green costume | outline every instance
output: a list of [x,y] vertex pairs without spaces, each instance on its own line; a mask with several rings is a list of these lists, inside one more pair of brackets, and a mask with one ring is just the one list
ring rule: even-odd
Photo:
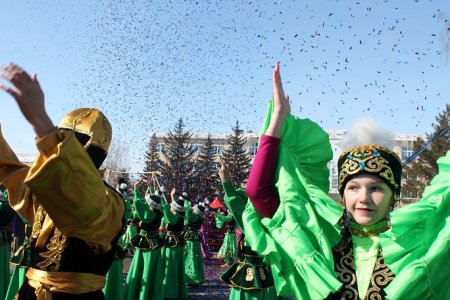
[[14,213],[8,202],[8,195],[6,190],[3,190],[0,196],[0,299],[4,299],[9,284],[10,278],[9,260],[10,258],[10,234],[8,228],[12,220]]
[[185,274],[186,284],[200,284],[204,283],[205,278],[203,257],[201,249],[199,230],[202,225],[203,221],[203,217],[198,214],[192,212],[191,207],[188,200],[185,203],[185,217],[187,221],[187,228],[184,234],[184,238],[186,243],[185,248]]
[[[105,298],[109,300],[122,300],[124,295],[123,274],[123,260],[126,255],[126,244],[124,240],[124,234],[119,239],[115,254],[114,259],[106,276],[106,282],[105,286],[102,290],[105,295]],[[129,201],[125,198],[123,193],[120,193],[124,199],[125,209],[124,218],[123,222],[128,219],[131,213],[131,205]]]
[[[184,241],[182,235],[184,227],[184,217],[178,213],[174,213],[170,210],[174,201],[181,201],[179,200],[172,200],[171,206],[168,205],[164,199],[162,202],[162,209],[164,213],[164,220],[167,224],[166,233],[163,250],[164,278],[163,282],[164,286],[164,298],[168,298],[183,299],[187,298],[187,292],[185,280]],[[178,206],[184,208],[184,200],[183,203],[179,203]]]
[[[327,134],[315,123],[289,115],[284,123],[274,180],[281,203],[272,219],[261,218],[250,202],[242,215],[247,239],[253,249],[263,256],[266,263],[270,264],[279,295],[294,296],[298,299],[323,299],[340,290],[342,283],[337,277],[335,267],[339,262],[333,256],[332,248],[349,246],[350,250],[361,248],[370,255],[377,247],[377,240],[367,243],[351,237],[351,243],[342,243],[347,238],[341,236],[341,228],[338,222],[344,210],[328,196],[328,172],[326,164],[331,158],[332,154]],[[391,229],[379,235],[379,246],[387,266],[393,274],[392,281],[384,289],[389,299],[450,299],[449,279],[450,225],[449,219],[450,207],[450,150],[446,156],[438,159],[439,173],[425,190],[422,200],[396,210],[391,214]],[[356,274],[376,271],[369,269],[356,262]],[[271,110],[270,108],[262,132],[265,132],[270,120]]]
[[231,265],[237,258],[237,246],[235,230],[235,221],[232,215],[224,216],[220,214],[214,213],[217,228],[221,228],[225,226],[226,230],[223,242],[221,247],[218,252],[217,257],[223,259],[226,264]]
[[[274,287],[274,283],[270,268],[267,264],[263,263],[263,259],[259,256],[247,246],[244,238],[239,242],[240,258],[222,274],[221,279],[231,287],[229,300],[264,300],[277,299],[276,291]],[[230,181],[222,182],[225,194],[224,201],[231,214],[235,219],[237,224],[241,227],[245,236],[245,230],[242,219],[242,215],[248,200],[247,196],[242,189],[235,190]]]
[[142,221],[140,233],[133,239],[132,244],[136,250],[127,276],[125,290],[125,299],[148,300],[160,300],[164,299],[164,295],[163,280],[164,276],[163,271],[163,266],[161,254],[162,241],[159,237],[158,229],[163,215],[159,209],[151,209],[139,190],[135,189],[134,194],[134,200],[135,210],[138,216]]

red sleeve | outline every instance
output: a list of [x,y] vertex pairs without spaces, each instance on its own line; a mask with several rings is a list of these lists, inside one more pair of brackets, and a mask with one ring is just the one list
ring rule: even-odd
[[273,180],[274,173],[277,161],[277,155],[280,138],[264,135],[261,138],[259,148],[252,166],[248,181],[246,187],[246,192],[255,209],[264,217],[272,217],[275,213],[279,205],[279,199],[275,191]]

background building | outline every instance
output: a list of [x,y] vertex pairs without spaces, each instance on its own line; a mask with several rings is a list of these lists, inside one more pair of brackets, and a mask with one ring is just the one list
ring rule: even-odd
[[[344,129],[332,129],[330,130],[324,130],[329,134],[330,142],[332,146],[333,154],[333,159],[329,162],[330,176],[330,194],[334,199],[338,199],[338,192],[337,188],[338,184],[337,161],[339,156],[343,149],[343,138],[346,132]],[[403,134],[395,133],[395,145],[393,150],[398,154],[402,161],[404,161],[413,154],[413,143],[419,135],[409,134]],[[226,146],[228,133],[211,133],[211,137],[217,156],[217,170],[219,167],[219,161],[220,155]],[[246,140],[246,149],[253,159],[257,152],[257,147],[259,139],[259,133],[248,132],[243,134],[243,135]],[[194,149],[199,149],[206,141],[208,134],[204,133],[193,133],[191,140],[191,144]],[[155,133],[158,141],[158,148],[160,153],[164,148],[164,137],[167,133]]]

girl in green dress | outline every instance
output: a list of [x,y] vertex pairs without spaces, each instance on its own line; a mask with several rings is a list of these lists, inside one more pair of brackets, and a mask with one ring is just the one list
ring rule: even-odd
[[162,193],[157,190],[154,194],[150,194],[148,189],[144,199],[141,189],[142,184],[142,180],[135,185],[134,192],[134,204],[136,213],[142,221],[139,234],[133,239],[132,244],[136,250],[127,276],[125,290],[125,299],[148,300],[160,300],[164,299],[163,279],[163,265],[161,255],[161,249],[163,245],[163,241],[159,238],[159,234],[158,230],[163,216],[161,209],[161,203]]
[[196,285],[204,283],[205,278],[203,257],[201,248],[199,230],[204,222],[204,216],[208,211],[204,202],[200,202],[191,209],[189,201],[185,201],[185,207],[187,226],[186,230],[184,233],[184,238],[186,242],[185,249],[185,272],[186,284],[191,285]]
[[[342,153],[338,161],[338,189],[345,209],[328,196],[329,187],[327,162],[332,158],[332,151],[327,134],[316,124],[308,120],[302,120],[290,115],[289,97],[284,95],[278,63],[273,74],[274,99],[270,106],[257,154],[249,178],[246,189],[252,204],[247,205],[242,217],[247,239],[253,250],[257,251],[271,267],[278,295],[293,296],[298,299],[450,299],[450,271],[449,264],[450,242],[450,151],[437,161],[439,172],[425,190],[420,201],[390,212],[400,194],[402,165],[398,156],[384,144],[365,142],[351,146]],[[358,135],[366,138],[370,130]]]
[[183,230],[184,228],[185,202],[183,198],[175,199],[176,190],[174,188],[171,193],[172,200],[169,206],[163,197],[162,200],[162,209],[164,214],[163,218],[166,223],[166,233],[163,250],[164,280],[163,279],[164,291],[164,298],[173,299],[187,299],[187,292],[185,278],[185,272],[184,249],[185,242],[182,236]]
[[[124,238],[125,236],[123,233],[119,238],[114,257],[113,261],[106,276],[106,282],[105,286],[102,290],[104,294],[106,299],[111,300],[122,300],[124,295],[123,272],[123,261],[127,253],[127,243]],[[118,184],[116,189],[122,197],[124,202],[125,208],[123,223],[130,217],[132,209],[131,208],[131,204],[129,200],[127,190],[128,186],[123,178],[119,178]]]
[[228,267],[232,265],[232,263],[236,261],[237,257],[237,248],[236,235],[235,231],[236,223],[232,215],[231,214],[223,215],[218,213],[214,213],[217,228],[221,228],[225,227],[225,233],[223,242],[221,247],[218,252],[217,257],[224,260],[222,267]]
[[231,287],[229,300],[273,300],[277,299],[276,291],[274,287],[274,280],[269,266],[263,262],[263,258],[251,249],[247,244],[245,240],[245,230],[242,220],[242,214],[248,201],[248,199],[243,189],[235,189],[230,181],[231,176],[228,169],[223,163],[218,173],[225,193],[224,201],[231,214],[235,219],[237,224],[241,227],[243,232],[238,242],[239,256],[238,261],[232,264],[221,276],[221,280]]

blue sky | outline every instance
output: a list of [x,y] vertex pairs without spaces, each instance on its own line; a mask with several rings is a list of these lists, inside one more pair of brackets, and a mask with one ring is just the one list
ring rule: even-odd
[[[237,119],[244,130],[259,131],[267,101],[271,97],[271,76],[273,63],[282,61],[282,76],[286,91],[291,97],[293,114],[319,122],[325,129],[348,128],[358,117],[371,116],[394,132],[420,134],[431,131],[431,123],[450,101],[450,71],[444,47],[449,45],[450,5],[446,0],[364,1],[122,1],[105,0],[91,1],[27,1],[0,1],[2,37],[0,52],[0,63],[16,62],[32,73],[37,72],[46,95],[48,112],[56,124],[66,112],[78,107],[95,106],[104,111],[113,125],[114,141],[128,144],[131,170],[140,172],[149,132],[172,130],[179,117],[184,119],[187,129],[193,132],[230,132]],[[35,153],[34,133],[8,95],[0,92],[0,102],[3,106],[1,122],[4,135],[16,152]]]

